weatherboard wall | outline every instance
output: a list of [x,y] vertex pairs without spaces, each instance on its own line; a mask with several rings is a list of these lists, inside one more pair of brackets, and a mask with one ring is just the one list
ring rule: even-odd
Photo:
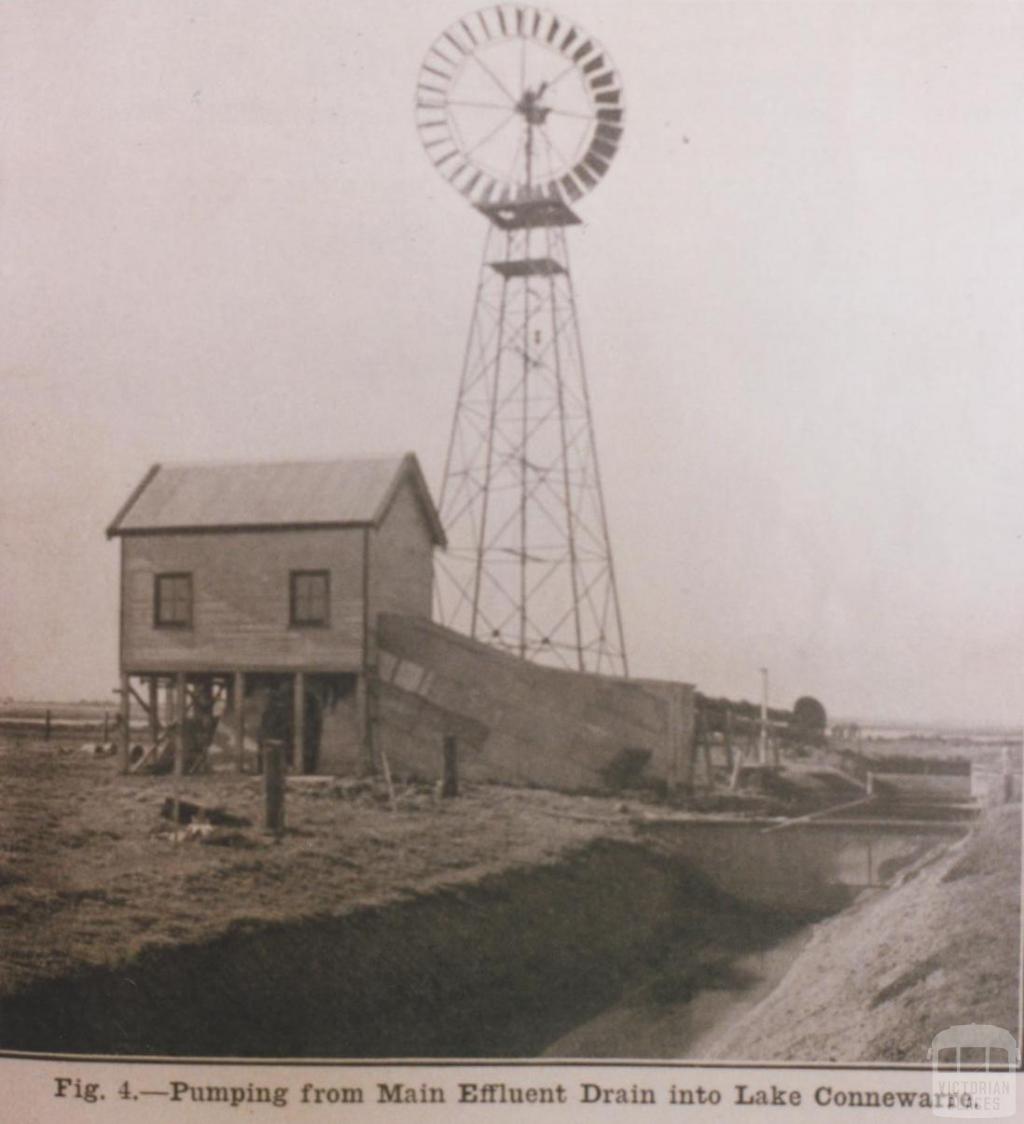
[[[126,534],[122,538],[122,668],[128,672],[226,670],[305,671],[359,671],[373,659],[374,619],[380,610],[430,618],[433,566],[433,533],[408,476],[399,485],[378,524],[325,528],[272,528],[257,530],[218,530]],[[294,627],[290,623],[289,578],[295,570],[326,570],[330,576],[330,612],[327,626]],[[155,576],[160,573],[192,574],[193,616],[191,627],[156,627],[154,619]]]
[[[363,665],[364,613],[364,527],[234,532],[137,534],[123,537],[121,668],[126,672],[228,670],[311,670],[360,671]],[[289,576],[292,570],[327,570],[330,575],[330,620],[324,627],[294,627],[290,625]],[[154,620],[155,575],[182,571],[192,575],[193,609],[191,627],[156,627]]]
[[371,621],[381,611],[405,614],[430,619],[432,609],[433,541],[431,531],[420,502],[407,476],[397,490],[379,526],[370,531],[369,601]]

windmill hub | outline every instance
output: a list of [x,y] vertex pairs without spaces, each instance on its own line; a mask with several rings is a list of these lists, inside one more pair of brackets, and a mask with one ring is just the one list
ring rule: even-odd
[[544,126],[552,107],[540,106],[540,100],[543,96],[547,86],[547,82],[541,82],[536,90],[525,89],[515,108],[525,119],[528,125],[535,127]]

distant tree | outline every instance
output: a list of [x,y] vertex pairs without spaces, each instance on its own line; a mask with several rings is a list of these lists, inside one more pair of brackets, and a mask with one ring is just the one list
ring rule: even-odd
[[823,740],[827,724],[827,714],[823,705],[815,698],[808,696],[803,696],[796,701],[793,708],[793,725],[795,733],[800,740],[813,743],[819,743]]

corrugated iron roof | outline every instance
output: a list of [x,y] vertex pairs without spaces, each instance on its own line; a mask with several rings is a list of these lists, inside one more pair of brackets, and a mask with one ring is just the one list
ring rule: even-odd
[[281,463],[255,463],[157,464],[150,469],[108,528],[108,536],[152,531],[263,528],[277,526],[378,525],[402,480],[408,476],[421,502],[436,543],[445,545],[444,533],[416,457],[411,453],[404,456]]

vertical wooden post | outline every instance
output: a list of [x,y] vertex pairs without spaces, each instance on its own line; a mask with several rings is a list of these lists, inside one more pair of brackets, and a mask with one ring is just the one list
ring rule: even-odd
[[149,732],[152,745],[156,745],[159,735],[160,728],[159,715],[159,682],[157,676],[151,674],[148,679]]
[[681,726],[681,710],[680,701],[676,687],[672,686],[669,690],[668,725],[668,742],[670,757],[668,783],[669,791],[674,792],[678,789],[680,782]]
[[306,767],[304,748],[305,736],[305,677],[303,672],[297,671],[294,676],[293,685],[293,709],[291,758],[290,763],[293,770],[300,773],[305,773]]
[[760,710],[759,747],[758,759],[761,765],[768,765],[768,668],[761,668],[760,672],[762,683],[762,689]]
[[245,676],[242,671],[235,671],[233,676],[232,689],[232,699],[237,772],[244,772],[245,762]]
[[706,786],[709,789],[713,787],[713,771],[710,740],[709,724],[705,716],[702,712],[698,714],[697,737],[697,755],[703,754]]
[[459,787],[458,778],[458,750],[456,738],[452,735],[445,735],[443,742],[443,777],[441,794],[442,798],[453,798],[458,796]]
[[122,674],[120,680],[119,733],[120,737],[119,756],[119,768],[122,773],[128,773],[130,758],[130,703],[129,678],[126,674]]
[[263,759],[265,810],[265,830],[279,836],[283,833],[285,820],[285,775],[284,762],[285,744],[279,739],[267,739],[263,745]]
[[726,713],[726,736],[728,751],[731,760],[730,775],[730,790],[735,791],[739,788],[746,756],[743,747],[733,748],[733,716],[731,708],[727,706]]
[[355,699],[357,728],[359,732],[361,747],[362,771],[367,775],[372,774],[374,770],[373,754],[370,733],[370,720],[367,675],[365,671],[357,677]]
[[177,779],[184,774],[185,766],[185,736],[184,729],[187,705],[186,684],[186,676],[182,673],[178,673],[175,677],[175,724],[176,722],[174,745],[174,774]]
[[[168,727],[172,727],[177,719],[177,710],[175,700],[175,690],[176,680],[173,675],[166,680],[164,695],[164,710],[165,720]],[[169,740],[168,745],[174,745]]]
[[724,742],[726,757],[726,764],[731,773],[734,765],[733,742],[732,738],[733,734],[733,730],[732,711],[730,707],[726,705],[724,719]]

